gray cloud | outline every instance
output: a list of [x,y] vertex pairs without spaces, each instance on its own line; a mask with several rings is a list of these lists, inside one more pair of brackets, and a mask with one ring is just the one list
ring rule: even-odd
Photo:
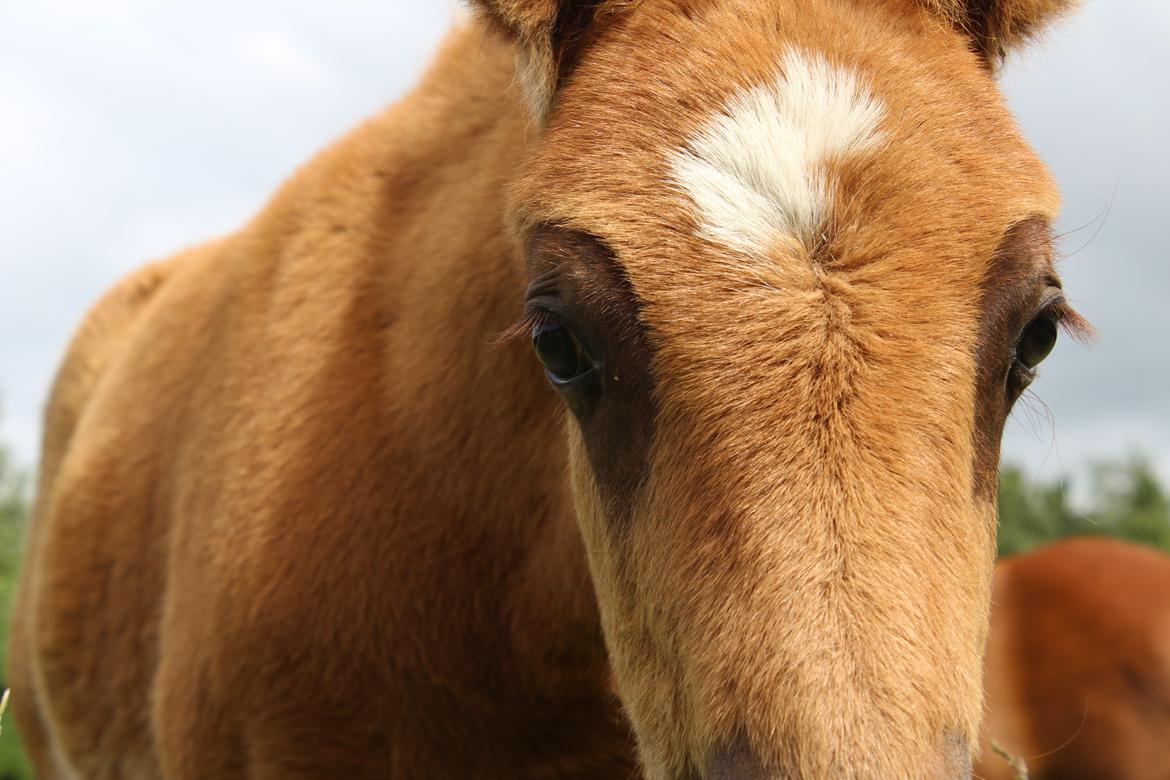
[[[454,3],[358,0],[340,6],[306,0],[185,4],[124,0],[96,5],[74,2],[9,4],[0,13],[0,376],[5,416],[1,433],[28,462],[35,458],[40,403],[70,331],[91,301],[117,277],[145,260],[235,227],[265,200],[269,192],[316,149],[407,89],[421,71],[454,14]],[[1069,295],[1100,330],[1100,342],[1088,348],[1062,342],[1035,389],[1055,420],[1055,428],[1022,408],[1005,435],[1005,455],[1048,473],[1080,465],[1088,458],[1140,448],[1154,455],[1170,477],[1170,314],[1162,301],[1170,286],[1163,228],[1170,174],[1170,88],[1165,74],[1170,73],[1170,8],[1152,0],[1122,4],[1097,0],[1008,67],[1002,84],[1026,134],[1050,165],[1065,194],[1063,271]]]
[[94,5],[77,0],[58,4],[6,4],[0,12],[0,307],[0,386],[5,414],[1,433],[30,463],[35,458],[40,405],[69,333],[90,303],[123,273],[151,258],[236,227],[261,205],[278,183],[322,145],[396,97],[414,81],[455,14],[453,2],[409,3],[404,0],[356,0],[343,5],[298,1],[155,3],[128,0]]
[[1170,76],[1170,51],[1163,42],[1170,31],[1170,8],[1158,2],[1113,3],[1092,1],[1047,37],[1039,48],[1025,54],[1005,72],[1002,85],[1025,133],[1050,166],[1064,194],[1065,210],[1058,228],[1063,236],[1061,270],[1068,295],[1099,330],[1098,342],[1087,347],[1064,341],[1044,368],[1035,393],[1049,408],[1053,423],[1029,424],[1027,411],[1019,413],[1005,435],[1005,455],[1049,473],[1093,458],[1141,449],[1155,458],[1162,473],[1170,476],[1170,316],[1165,297],[1170,291],[1170,264],[1163,231],[1170,187]]

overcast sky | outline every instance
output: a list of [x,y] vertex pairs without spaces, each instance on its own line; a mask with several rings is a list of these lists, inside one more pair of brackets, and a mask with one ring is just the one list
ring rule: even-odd
[[[86,307],[119,276],[143,262],[241,224],[292,169],[328,141],[402,93],[416,79],[441,35],[458,13],[452,0],[272,0],[180,2],[176,0],[59,0],[53,3],[0,3],[0,438],[11,443],[26,464],[35,461],[42,400],[69,334]],[[1165,239],[1170,171],[1170,4],[1160,0],[1090,0],[1084,9],[1007,67],[1001,82],[1027,136],[1053,170],[1065,196],[1062,270],[1069,295],[1099,329],[1099,343],[1086,348],[1065,339],[1045,365],[1029,412],[1019,408],[1005,436],[1005,456],[1045,476],[1081,468],[1088,459],[1143,450],[1170,478],[1170,264]]]

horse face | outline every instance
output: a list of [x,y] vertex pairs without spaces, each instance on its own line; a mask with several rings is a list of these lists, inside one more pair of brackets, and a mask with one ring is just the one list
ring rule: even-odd
[[1060,321],[1074,322],[1053,269],[1049,228],[1058,203],[1053,184],[1014,128],[991,79],[993,48],[1033,29],[1057,4],[987,2],[980,16],[951,20],[992,37],[967,37],[946,26],[945,4],[647,0],[641,3],[490,3],[489,16],[519,41],[522,80],[542,129],[513,194],[512,214],[526,242],[529,283],[524,329],[566,407],[573,492],[617,685],[649,777],[966,777],[981,712],[981,668],[994,552],[996,463],[1004,418],[1051,347]]

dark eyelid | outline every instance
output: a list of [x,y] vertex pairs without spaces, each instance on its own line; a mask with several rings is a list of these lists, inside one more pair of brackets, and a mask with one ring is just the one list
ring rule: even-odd
[[531,280],[526,292],[526,299],[529,303],[536,299],[554,297],[558,291],[561,274],[559,267],[554,265]]
[[503,331],[496,335],[494,341],[497,345],[507,343],[514,340],[527,340],[531,338],[534,330],[539,327],[547,326],[554,320],[563,322],[566,318],[559,300],[555,293],[555,287],[549,286],[540,287],[537,283],[542,280],[534,280],[527,293],[525,302],[519,318]]
[[1038,312],[1052,314],[1057,321],[1061,320],[1069,307],[1063,292],[1058,288],[1047,290],[1045,294]]
[[565,306],[557,295],[538,291],[534,294],[531,293],[525,303],[524,316],[528,320],[546,322],[551,319],[555,319],[565,322],[569,320]]
[[522,320],[529,335],[534,335],[536,331],[559,322],[558,318],[554,313],[543,307],[530,305],[526,307]]

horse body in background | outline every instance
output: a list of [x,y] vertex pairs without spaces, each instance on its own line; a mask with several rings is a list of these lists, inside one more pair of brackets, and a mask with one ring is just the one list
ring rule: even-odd
[[13,706],[42,778],[646,778],[967,778],[981,714],[982,664],[994,555],[996,467],[1003,421],[1065,324],[1075,323],[1053,268],[1050,228],[1058,207],[1055,187],[1016,129],[992,78],[999,58],[1069,5],[1058,0],[478,0],[479,18],[454,33],[416,91],[302,168],[242,231],[133,274],[95,306],[74,338],[48,404],[41,480],[12,639]]
[[1159,780],[1170,776],[1170,556],[1150,549],[1104,538],[1075,538],[1023,555],[1003,559],[997,566],[987,664],[988,717],[984,727],[984,747],[977,775],[988,780],[1013,780],[1013,772],[990,748],[991,739],[1010,754],[1025,760],[1033,780]]

